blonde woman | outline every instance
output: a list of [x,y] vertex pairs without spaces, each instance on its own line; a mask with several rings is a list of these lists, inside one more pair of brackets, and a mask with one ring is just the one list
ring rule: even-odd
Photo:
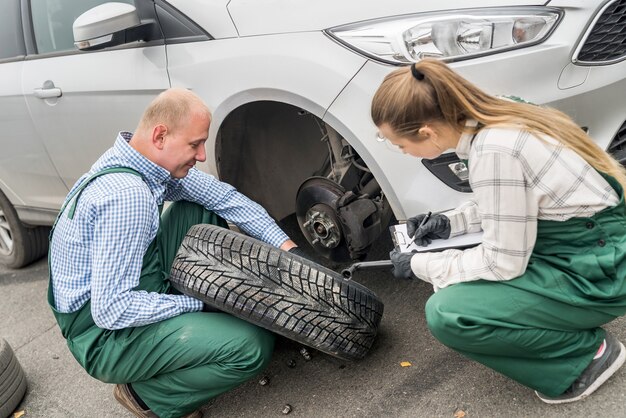
[[483,239],[478,246],[464,250],[412,254],[391,252],[395,276],[415,276],[432,284],[436,291],[426,304],[426,318],[432,334],[445,345],[535,390],[540,399],[548,403],[572,402],[588,396],[620,368],[626,358],[624,345],[600,327],[626,312],[626,217],[623,192],[626,182],[626,172],[613,158],[601,149],[566,115],[558,111],[490,96],[458,75],[443,63],[435,60],[423,60],[409,67],[398,69],[387,76],[373,98],[371,114],[380,136],[412,156],[431,159],[452,148],[469,166],[469,180],[473,190],[473,199],[455,210],[433,215],[420,227],[424,214],[407,220],[409,233],[423,246],[435,238],[444,238],[483,230]]

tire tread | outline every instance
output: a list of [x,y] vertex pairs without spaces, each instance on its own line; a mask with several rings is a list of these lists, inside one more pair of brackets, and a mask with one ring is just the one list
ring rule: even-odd
[[384,309],[382,301],[370,290],[353,281],[348,281],[335,272],[301,257],[282,251],[262,242],[233,231],[211,225],[196,225],[189,230],[173,263],[170,280],[175,288],[221,310],[299,342],[340,358],[349,359],[360,359],[368,352],[374,340]]
[[8,418],[23,398],[25,394],[27,386],[26,378],[22,368],[9,345],[5,340],[0,338],[0,418]]

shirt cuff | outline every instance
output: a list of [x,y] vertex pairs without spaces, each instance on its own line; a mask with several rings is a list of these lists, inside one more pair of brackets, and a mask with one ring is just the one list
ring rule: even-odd
[[427,266],[430,253],[426,252],[414,254],[410,262],[412,272],[420,279],[429,283],[432,283],[432,280],[429,276],[427,270]]
[[451,230],[450,237],[452,237],[464,234],[467,232],[467,226],[464,218],[464,214],[460,211],[456,210],[451,210],[442,214],[449,218],[450,222],[450,226]]
[[183,306],[183,312],[197,312],[202,311],[203,306],[203,302],[200,300],[193,297],[186,295],[182,295],[186,298],[185,299]]
[[261,240],[275,247],[279,247],[286,241],[290,239],[288,235],[283,231],[275,223],[267,227],[265,231]]

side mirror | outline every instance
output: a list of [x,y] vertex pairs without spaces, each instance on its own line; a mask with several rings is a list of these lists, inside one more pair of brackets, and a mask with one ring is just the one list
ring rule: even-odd
[[80,50],[95,50],[141,40],[145,40],[149,34],[149,23],[141,24],[136,8],[132,5],[124,3],[111,2],[102,4],[88,10],[79,16],[73,23],[73,34],[75,46]]

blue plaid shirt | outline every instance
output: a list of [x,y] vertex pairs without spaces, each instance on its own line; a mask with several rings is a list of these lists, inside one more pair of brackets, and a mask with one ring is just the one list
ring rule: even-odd
[[128,173],[112,173],[94,179],[84,190],[78,201],[74,218],[70,220],[66,215],[60,216],[52,238],[50,264],[55,305],[57,310],[64,313],[75,312],[91,298],[91,312],[96,326],[107,329],[118,329],[154,323],[183,313],[202,310],[202,302],[186,295],[173,295],[131,290],[139,284],[144,253],[157,234],[160,216],[158,207],[165,201],[187,200],[198,203],[236,225],[249,235],[278,247],[289,238],[262,207],[236,191],[232,186],[194,168],[182,179],[172,179],[168,171],[147,159],[128,144],[132,134],[128,132],[121,132],[112,148],[105,152],[86,174],[79,179],[73,189],[94,173],[110,167],[130,167],[142,174],[144,178]]

